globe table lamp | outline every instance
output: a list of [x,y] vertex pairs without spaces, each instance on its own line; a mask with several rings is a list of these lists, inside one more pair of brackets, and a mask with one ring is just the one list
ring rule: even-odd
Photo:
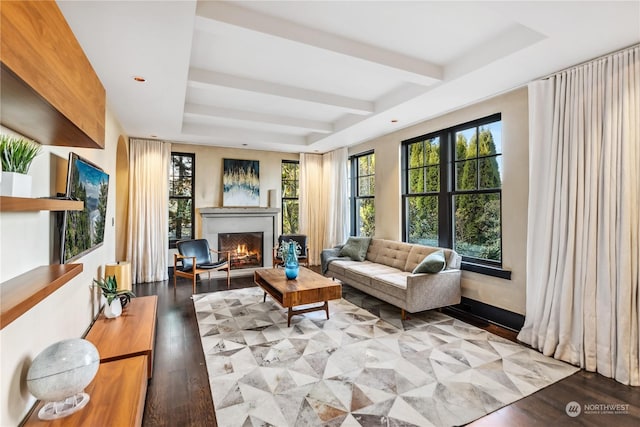
[[38,399],[47,402],[38,413],[38,417],[43,420],[51,420],[67,416],[81,409],[89,402],[90,398],[88,394],[84,392],[84,388],[91,383],[97,372],[99,365],[99,355],[95,346],[89,341],[79,338],[64,340],[53,344],[42,351],[34,360],[28,371],[27,378],[27,386],[30,392]]

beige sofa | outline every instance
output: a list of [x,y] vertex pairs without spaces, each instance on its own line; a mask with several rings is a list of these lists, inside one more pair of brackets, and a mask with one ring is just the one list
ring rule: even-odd
[[[364,261],[356,261],[346,258],[338,258],[339,248],[327,249],[323,250],[323,260],[326,264],[323,268],[324,275],[341,281],[375,297],[401,308],[403,321],[406,317],[406,312],[412,313],[457,304],[461,302],[461,256],[452,249],[432,247],[389,240],[372,238]],[[433,274],[424,273],[412,274],[413,269],[429,254],[440,249],[445,253],[446,266],[443,271]]]

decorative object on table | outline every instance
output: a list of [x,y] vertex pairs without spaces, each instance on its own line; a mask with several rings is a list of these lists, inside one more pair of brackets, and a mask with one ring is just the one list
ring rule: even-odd
[[286,274],[287,279],[292,280],[297,278],[299,271],[299,267],[298,256],[301,251],[301,247],[297,241],[293,240],[287,241],[282,241],[279,246],[278,253],[279,257],[284,260],[285,276]]
[[104,273],[105,277],[110,276],[115,276],[119,291],[120,290],[127,290],[132,291],[132,281],[131,266],[130,262],[124,261],[119,261],[115,263],[105,265],[105,271]]
[[245,160],[223,159],[223,206],[227,207],[248,206],[260,206],[259,161]]
[[27,378],[27,387],[30,393],[40,400],[47,402],[38,413],[38,417],[43,420],[51,420],[67,416],[81,409],[89,402],[90,398],[88,394],[84,392],[85,387],[91,383],[98,370],[100,359],[97,349],[91,342],[80,338],[64,340],[53,344],[42,351],[33,361],[28,371]]
[[64,211],[63,223],[61,239],[61,264],[67,263],[97,248],[103,244],[106,221],[106,214],[109,184],[109,175],[96,165],[74,153],[69,153],[66,189],[66,196],[73,200],[80,200],[84,202],[84,209],[80,211]]
[[114,318],[120,316],[122,312],[122,308],[129,302],[131,297],[135,297],[134,293],[128,290],[118,289],[117,281],[115,276],[107,276],[102,280],[98,280],[94,279],[94,287],[100,288],[103,296],[106,300],[104,312],[105,317],[110,318]]
[[31,197],[32,177],[27,174],[30,166],[35,157],[41,151],[41,147],[37,142],[22,138],[4,134],[0,134],[0,152],[2,168],[2,177],[0,194],[4,196],[23,197]]

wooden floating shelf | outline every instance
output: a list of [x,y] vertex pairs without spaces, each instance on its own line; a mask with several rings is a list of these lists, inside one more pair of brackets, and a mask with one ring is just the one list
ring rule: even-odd
[[38,211],[62,211],[67,210],[78,211],[83,210],[85,204],[81,201],[41,198],[28,198],[16,197],[0,196],[0,212],[15,212]]
[[83,264],[56,264],[52,265],[41,266],[21,275],[0,284],[0,329],[2,329],[36,305],[83,271]]

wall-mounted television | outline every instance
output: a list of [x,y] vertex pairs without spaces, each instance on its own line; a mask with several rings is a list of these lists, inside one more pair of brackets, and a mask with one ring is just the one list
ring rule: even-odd
[[93,250],[102,245],[104,238],[109,182],[109,176],[100,167],[72,152],[69,156],[67,174],[66,197],[73,200],[80,200],[84,202],[84,208],[80,211],[64,211],[61,239],[61,263],[68,263]]

